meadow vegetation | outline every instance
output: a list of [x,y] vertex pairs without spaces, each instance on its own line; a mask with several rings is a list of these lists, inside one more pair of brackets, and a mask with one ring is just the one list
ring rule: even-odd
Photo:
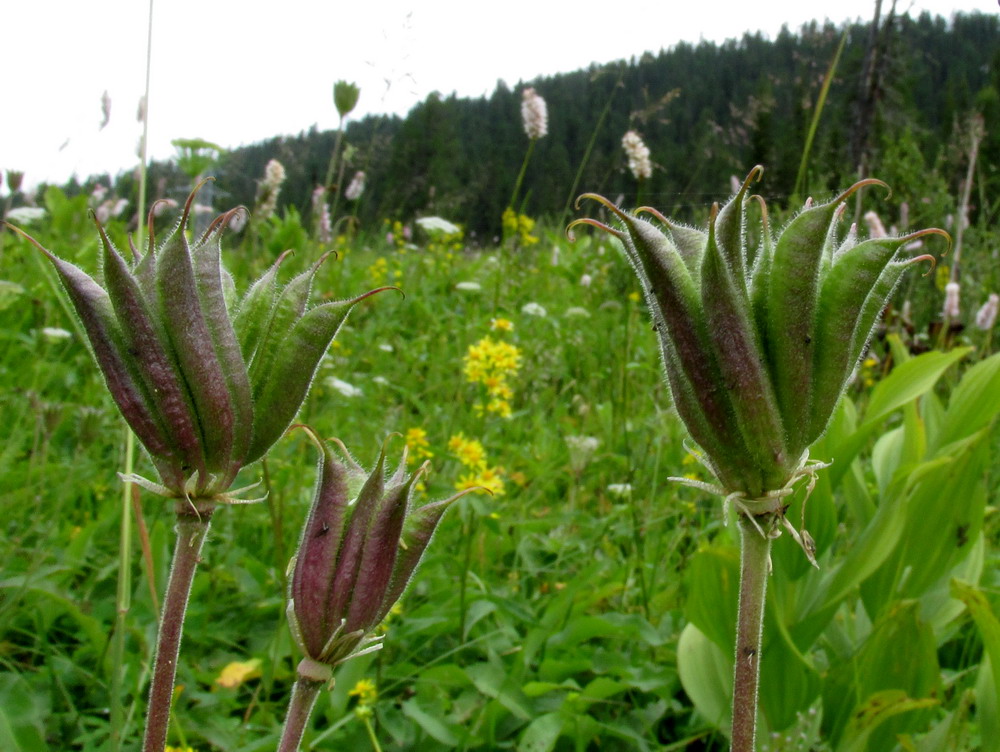
[[[359,301],[323,359],[297,419],[320,437],[339,439],[365,468],[374,466],[384,441],[410,471],[430,463],[414,490],[417,505],[469,490],[446,513],[406,593],[378,628],[384,647],[338,665],[331,692],[321,691],[301,748],[357,750],[727,750],[740,556],[737,510],[697,484],[713,482],[671,404],[658,341],[641,289],[614,236],[577,230],[571,243],[557,211],[536,219],[515,208],[497,215],[498,238],[474,242],[451,216],[390,216],[323,224],[323,204],[284,206],[266,191],[278,168],[268,167],[249,224],[227,230],[221,247],[239,295],[290,247],[281,272],[288,280],[333,250],[312,279],[312,299],[322,304],[390,284],[402,291]],[[811,458],[827,462],[805,504],[803,486],[788,498],[787,517],[813,535],[817,568],[788,534],[774,540],[761,663],[759,749],[766,752],[987,750],[1000,729],[1000,591],[996,508],[1000,354],[995,353],[997,269],[996,198],[980,191],[972,212],[904,138],[885,177],[913,177],[902,191],[933,190],[915,210],[931,225],[963,214],[961,265],[945,253],[930,273],[908,272]],[[135,486],[125,506],[117,472],[126,466],[127,429],[94,363],[79,320],[48,262],[31,243],[6,230],[0,234],[0,503],[5,543],[0,569],[0,749],[89,751],[136,747],[142,733],[157,625],[174,543],[173,503]],[[290,565],[313,495],[317,451],[305,431],[293,430],[280,438],[263,461],[243,468],[232,486],[263,485],[266,502],[218,508],[194,581],[177,672],[168,750],[263,750],[276,748],[301,653],[285,618]],[[85,270],[101,267],[101,243],[89,216],[106,198],[49,186],[37,200],[45,215],[20,219],[38,242]],[[843,229],[858,221],[863,234],[912,227],[899,200],[871,190],[848,207]],[[123,508],[134,525],[127,597],[118,592]],[[124,248],[128,214],[103,216],[109,237]],[[770,226],[781,228],[803,207],[770,203]],[[699,226],[709,221],[710,201],[687,206]],[[169,210],[154,217],[158,232],[169,232],[178,214]],[[147,455],[135,453],[134,472],[156,477]],[[345,198],[333,218],[356,212]],[[976,168],[993,179],[995,163]]]

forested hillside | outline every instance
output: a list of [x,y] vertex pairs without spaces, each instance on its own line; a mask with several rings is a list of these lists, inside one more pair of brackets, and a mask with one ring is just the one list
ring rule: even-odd
[[[948,20],[929,16],[881,18],[878,26],[858,24],[845,28],[813,24],[794,32],[786,28],[773,40],[752,34],[724,43],[681,44],[659,53],[529,82],[548,102],[549,134],[537,142],[518,202],[528,215],[557,217],[565,211],[572,193],[592,189],[633,203],[637,185],[627,167],[620,140],[629,128],[639,132],[650,149],[655,171],[642,190],[641,200],[677,214],[727,195],[731,175],[742,175],[756,162],[767,166],[769,196],[780,201],[792,195],[817,97],[843,36],[845,40],[810,154],[808,171],[798,199],[850,182],[861,163],[919,205],[922,191],[948,186],[953,194],[964,172],[966,145],[962,135],[975,111],[984,114],[987,123],[1000,121],[1000,17],[977,13]],[[485,238],[496,234],[527,145],[519,113],[522,85],[509,88],[501,83],[489,98],[469,99],[431,95],[404,117],[369,117],[349,124],[344,141],[352,148],[345,183],[356,169],[367,172],[367,188],[357,210],[363,223],[430,213],[447,217]],[[283,136],[228,152],[214,171],[228,199],[251,205],[268,159],[280,160],[288,173],[280,206],[294,205],[307,216],[313,189],[323,181],[336,134],[313,129],[296,136]],[[985,183],[999,184],[1000,133],[988,127],[980,157]],[[152,174],[169,174],[170,165],[156,165]],[[177,190],[187,190],[188,181],[177,179]]]

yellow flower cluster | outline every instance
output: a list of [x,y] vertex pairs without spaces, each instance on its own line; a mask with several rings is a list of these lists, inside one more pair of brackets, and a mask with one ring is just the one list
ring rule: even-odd
[[512,239],[516,238],[521,245],[531,245],[539,242],[539,238],[532,234],[535,226],[535,220],[525,215],[516,213],[513,209],[508,207],[504,212],[502,219],[502,229],[504,239]]
[[448,450],[470,471],[460,476],[455,486],[457,490],[479,487],[487,489],[495,496],[503,495],[505,491],[501,468],[488,466],[485,450],[481,442],[475,439],[467,439],[460,433],[451,437],[448,443]]
[[385,283],[388,275],[388,261],[383,257],[379,257],[367,269],[368,275],[373,285],[381,285]]
[[407,449],[407,464],[412,464],[419,460],[425,460],[433,457],[427,437],[427,433],[423,428],[415,427],[407,430],[405,434],[405,441]]
[[182,747],[175,747],[168,745],[165,748],[165,752],[197,752],[194,748],[190,746]]
[[508,418],[511,414],[510,400],[514,395],[508,379],[516,375],[520,367],[521,352],[517,347],[509,343],[493,339],[487,336],[469,347],[464,360],[464,372],[468,382],[481,384],[485,387],[487,399],[484,410]]
[[371,679],[363,678],[358,681],[348,693],[351,697],[357,697],[359,705],[370,706],[376,702],[378,695],[375,683]]
[[508,332],[513,331],[514,325],[509,319],[503,318],[493,318],[490,323],[490,328],[495,331],[501,331]]

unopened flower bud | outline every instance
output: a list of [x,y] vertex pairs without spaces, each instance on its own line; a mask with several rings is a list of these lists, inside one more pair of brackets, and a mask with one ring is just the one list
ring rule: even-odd
[[343,120],[356,106],[359,98],[360,92],[359,88],[356,84],[341,80],[334,84],[333,95],[335,106],[339,115]]
[[384,445],[373,472],[367,474],[337,441],[345,461],[336,458],[328,445],[306,427],[306,431],[321,452],[313,501],[292,566],[287,613],[295,641],[309,659],[331,667],[359,654],[379,649],[382,637],[371,635],[404,591],[448,505],[469,491],[463,491],[448,499],[411,509],[411,493],[427,465],[408,475],[405,450],[394,475],[386,477],[386,450]]

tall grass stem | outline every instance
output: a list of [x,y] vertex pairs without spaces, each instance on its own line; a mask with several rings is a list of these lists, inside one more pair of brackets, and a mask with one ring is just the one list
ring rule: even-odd
[[[109,701],[111,734],[111,748],[116,751],[121,750],[124,731],[124,719],[123,690],[125,667],[125,645],[127,616],[131,606],[132,528],[132,483],[124,482],[122,491],[119,539],[119,566],[116,597],[116,619],[111,654],[111,684]],[[135,443],[131,430],[124,426],[124,473],[127,477],[133,473]]]
[[849,31],[845,29],[833,58],[825,75],[816,103],[803,150],[792,196],[801,197],[801,192],[807,188],[807,173],[810,154],[815,135],[817,131],[831,83],[835,74],[841,54],[845,46]]

